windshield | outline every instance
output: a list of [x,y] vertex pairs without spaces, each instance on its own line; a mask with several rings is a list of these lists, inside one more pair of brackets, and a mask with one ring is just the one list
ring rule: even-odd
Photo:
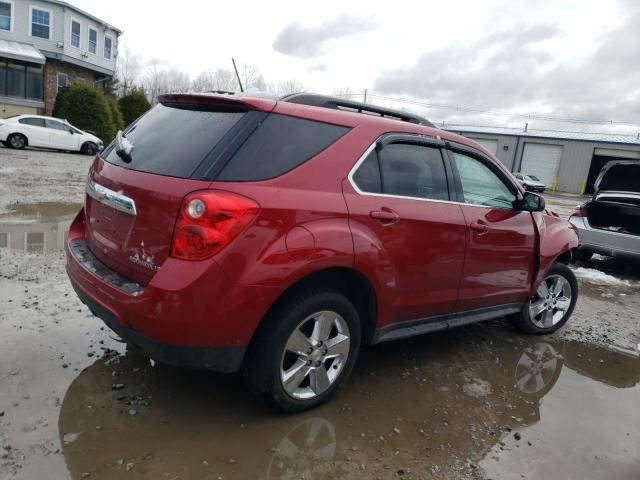
[[539,180],[536,176],[532,175],[528,175],[528,178],[535,181],[539,181]]

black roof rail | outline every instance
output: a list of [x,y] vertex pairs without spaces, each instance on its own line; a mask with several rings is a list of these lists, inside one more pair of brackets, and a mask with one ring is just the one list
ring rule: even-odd
[[382,117],[423,125],[430,127],[436,128],[434,124],[425,118],[415,114],[383,107],[325,95],[306,93],[294,93],[280,97],[280,101],[341,110],[352,111],[359,113],[378,115]]

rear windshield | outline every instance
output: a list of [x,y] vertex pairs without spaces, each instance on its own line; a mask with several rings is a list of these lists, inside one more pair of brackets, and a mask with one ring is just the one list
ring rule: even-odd
[[347,132],[349,128],[308,120],[276,114],[270,114],[247,141],[241,147],[217,177],[219,181],[254,181],[271,179],[281,175],[297,167],[327,148]]
[[138,171],[184,178],[189,178],[211,150],[218,144],[223,137],[245,114],[244,112],[218,112],[189,110],[158,105],[143,116],[124,133],[127,141],[133,145],[130,155],[130,162],[125,162],[116,152],[113,144],[106,148],[102,156],[107,162]]

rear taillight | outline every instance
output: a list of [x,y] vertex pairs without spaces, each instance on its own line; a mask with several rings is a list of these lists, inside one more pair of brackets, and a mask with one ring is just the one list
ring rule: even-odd
[[583,217],[582,208],[582,207],[583,206],[579,205],[572,210],[571,217]]
[[171,251],[171,257],[186,260],[201,260],[211,257],[227,246],[232,240],[236,238],[255,217],[259,209],[259,205],[251,199],[230,192],[211,190],[193,192],[186,196],[183,200],[175,227]]

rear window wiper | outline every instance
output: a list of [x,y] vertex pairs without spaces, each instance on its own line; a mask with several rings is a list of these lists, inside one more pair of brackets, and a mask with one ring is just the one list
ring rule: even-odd
[[131,156],[131,152],[133,151],[134,145],[127,139],[122,131],[118,130],[115,140],[115,150],[117,155],[126,163],[130,163],[132,159]]

